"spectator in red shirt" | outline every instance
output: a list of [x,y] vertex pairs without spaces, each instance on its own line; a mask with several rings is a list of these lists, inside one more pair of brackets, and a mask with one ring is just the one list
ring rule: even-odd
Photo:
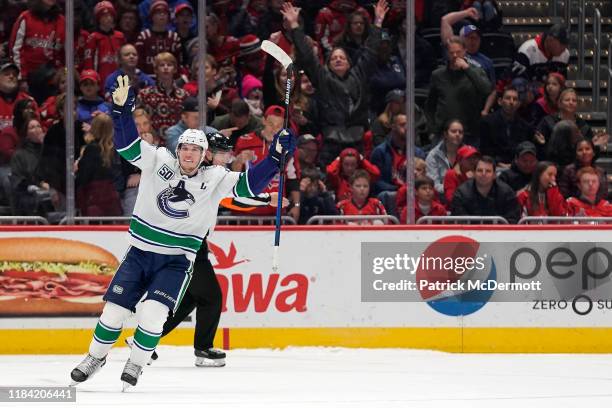
[[469,179],[473,177],[476,164],[481,156],[478,150],[472,146],[468,145],[465,145],[458,149],[455,164],[452,169],[447,171],[444,178],[444,193],[446,202],[451,203],[455,190],[462,184]]
[[138,95],[138,99],[150,116],[153,127],[159,132],[159,136],[165,141],[165,130],[179,121],[183,102],[188,95],[186,91],[176,86],[174,80],[178,68],[176,59],[172,53],[164,52],[159,54],[155,57],[154,62],[156,77],[156,86],[153,86],[141,89]]
[[47,64],[54,67],[64,66],[65,19],[56,0],[35,0],[30,3],[29,9],[21,14],[13,26],[9,46],[11,57],[20,70],[21,78],[27,79],[30,73],[34,71],[42,65]]
[[[365,170],[361,169],[354,172],[350,179],[351,191],[351,198],[340,201],[337,205],[337,207],[341,215],[386,215],[386,211],[382,203],[377,198],[369,197],[370,189],[370,174]],[[365,221],[360,221],[355,224],[371,224],[371,222]],[[347,222],[353,224],[356,222]]]
[[125,37],[120,31],[114,30],[116,12],[114,7],[110,1],[101,1],[95,5],[94,11],[97,25],[97,29],[89,35],[85,49],[84,69],[94,69],[100,76],[101,85],[105,83],[106,78],[119,67],[117,58],[120,47],[125,43]]
[[5,127],[0,132],[0,166],[7,165],[20,144],[20,139],[17,133],[18,129],[22,128],[23,122],[28,118],[37,116],[36,111],[36,105],[33,99],[26,98],[18,101],[14,104],[13,113],[12,126]]
[[[264,116],[263,127],[260,131],[254,131],[238,138],[234,150],[234,154],[237,158],[232,164],[233,171],[244,171],[249,167],[256,164],[266,157],[268,153],[269,146],[272,141],[275,134],[281,130],[283,126],[285,109],[279,106],[271,106],[266,111]],[[293,158],[288,160],[286,171],[286,191],[281,193],[290,198],[290,206],[288,214],[298,221],[300,214],[300,197],[299,186],[293,162]],[[272,207],[258,207],[249,213],[252,215],[273,215],[276,209]],[[278,192],[279,182],[278,174],[262,192],[267,193]]]
[[[424,175],[415,179],[415,222],[424,216],[447,216],[447,211],[445,207],[435,199],[436,192],[434,188],[434,182],[431,178]],[[407,187],[404,185],[398,192],[396,198],[397,211],[400,216],[400,221],[403,225],[407,223],[407,214],[406,199]]]
[[347,24],[348,16],[352,13],[359,12],[370,22],[370,16],[364,8],[359,6],[355,0],[332,0],[328,6],[320,10],[315,20],[315,35],[316,39],[322,46],[327,53],[331,52],[334,44],[340,40],[344,29]]
[[13,121],[13,111],[16,102],[23,99],[32,99],[32,97],[26,93],[19,90],[18,83],[19,69],[13,62],[5,62],[0,65],[0,131],[3,129],[11,126]]
[[335,160],[327,166],[327,179],[330,186],[335,192],[337,202],[351,198],[352,190],[350,180],[357,170],[364,170],[368,173],[370,181],[374,181],[380,176],[380,172],[377,166],[376,166],[366,159],[354,148],[345,148]]
[[154,60],[157,55],[163,52],[171,53],[175,57],[177,70],[182,64],[182,47],[180,39],[177,33],[167,29],[169,22],[169,8],[168,3],[164,0],[155,0],[151,3],[149,16],[152,22],[151,28],[141,31],[137,38],[135,45],[140,57],[139,60],[141,70],[150,75],[155,73],[155,65]]
[[557,169],[555,163],[543,161],[538,164],[532,178],[531,183],[517,194],[517,199],[521,208],[522,216],[563,216],[567,215],[567,208],[565,199],[561,194],[556,184]]
[[570,216],[605,217],[612,217],[612,205],[606,199],[598,199],[598,192],[600,185],[599,175],[593,167],[583,167],[577,172],[578,184],[580,195],[578,198],[572,197],[567,200],[568,212]]
[[529,122],[532,127],[537,126],[544,117],[548,115],[553,115],[557,113],[559,109],[558,103],[561,92],[565,89],[565,78],[561,73],[553,72],[547,76],[544,88],[544,94],[533,103],[529,105]]

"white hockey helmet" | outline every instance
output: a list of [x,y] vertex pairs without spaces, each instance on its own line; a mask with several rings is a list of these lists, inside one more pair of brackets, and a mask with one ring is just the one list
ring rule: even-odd
[[202,156],[199,164],[201,164],[205,157],[205,154],[208,149],[208,141],[206,135],[203,130],[197,129],[187,129],[179,136],[177,145],[175,153],[178,159],[178,152],[180,149],[181,144],[191,144],[196,145],[202,148]]

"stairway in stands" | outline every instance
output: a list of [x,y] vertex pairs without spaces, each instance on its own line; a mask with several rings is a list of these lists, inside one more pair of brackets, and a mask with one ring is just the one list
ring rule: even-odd
[[[585,1],[585,35],[584,39],[585,57],[584,73],[581,78],[578,72],[578,36],[579,4],[575,1],[571,3],[570,57],[569,77],[566,86],[576,88],[578,95],[578,105],[579,115],[589,123],[595,132],[604,131],[606,126],[607,96],[607,87],[611,85],[608,77],[604,72],[604,68],[608,68],[608,55],[612,38],[612,1]],[[553,0],[503,0],[498,2],[503,12],[505,30],[511,33],[517,48],[525,41],[534,37],[555,23],[564,21],[565,5],[561,0],[557,2],[559,17],[553,17]],[[594,39],[593,26],[595,9],[599,9],[602,17],[601,43],[600,52],[602,70],[600,75],[600,103],[599,110],[593,103],[593,73]],[[606,169],[609,176],[609,192],[612,192],[612,140],[607,153],[598,159],[597,164]]]

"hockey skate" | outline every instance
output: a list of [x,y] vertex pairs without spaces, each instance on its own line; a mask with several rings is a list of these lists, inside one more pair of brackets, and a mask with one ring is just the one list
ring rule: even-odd
[[194,352],[196,357],[195,366],[200,367],[224,367],[226,354],[222,350],[211,348],[204,350],[197,350],[196,348]]
[[[154,349],[149,361],[148,360],[147,365],[151,365],[153,362],[154,361],[158,359],[158,355]],[[133,347],[133,336],[132,336],[125,338],[125,342],[130,349]]]
[[136,386],[138,379],[142,372],[142,367],[133,363],[128,359],[124,367],[121,377],[123,384],[123,392],[131,386]]
[[72,381],[71,386],[74,386],[87,380],[90,378],[105,365],[106,361],[106,357],[98,359],[88,354],[85,358],[77,367],[72,370],[71,375]]

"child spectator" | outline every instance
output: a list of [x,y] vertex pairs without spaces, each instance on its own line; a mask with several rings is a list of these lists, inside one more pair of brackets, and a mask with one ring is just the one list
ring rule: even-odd
[[85,146],[82,155],[77,162],[76,181],[76,200],[83,216],[119,216],[123,215],[118,189],[125,189],[119,157],[114,148],[113,139],[113,128],[112,119],[107,114],[98,114],[92,122],[90,132],[94,140]]
[[34,0],[29,3],[29,9],[23,12],[14,24],[9,43],[9,50],[13,61],[19,69],[22,79],[28,79],[29,74],[45,64],[55,67],[64,66],[65,19],[56,0]]
[[306,224],[311,217],[321,215],[337,215],[338,211],[332,196],[326,190],[325,185],[321,179],[320,174],[317,169],[308,168],[303,171],[300,183],[300,191],[301,195],[300,204],[300,211],[299,224]]
[[76,119],[81,122],[90,123],[95,115],[102,113],[110,114],[110,107],[99,94],[100,86],[100,77],[96,71],[90,69],[82,71],[79,81],[79,86],[82,95],[77,101]]
[[341,153],[339,157],[327,166],[327,180],[330,186],[335,192],[337,202],[351,198],[352,191],[351,184],[349,181],[356,171],[361,169],[366,171],[369,176],[369,180],[375,180],[381,175],[378,167],[373,164],[362,156],[356,149],[350,148],[345,148]]
[[568,212],[570,216],[606,217],[612,217],[612,205],[606,199],[598,199],[598,193],[600,185],[599,173],[591,166],[582,168],[577,172],[578,186],[580,193],[580,197],[572,197],[567,200]]
[[264,106],[263,101],[263,93],[262,91],[263,85],[261,81],[252,75],[248,74],[243,77],[241,89],[241,96],[249,106],[250,111],[252,115],[261,118],[263,115],[263,110]]
[[[386,211],[382,203],[376,198],[369,197],[370,189],[370,176],[367,171],[361,169],[355,171],[352,175],[349,181],[351,186],[351,198],[340,201],[337,205],[337,207],[341,215],[386,215]],[[370,222],[362,221],[356,224],[371,224]],[[348,223],[353,225],[353,222]]]
[[562,174],[559,179],[559,188],[564,197],[580,197],[580,192],[578,185],[577,172],[584,167],[591,167],[595,169],[599,176],[600,182],[600,187],[597,195],[597,199],[607,198],[608,194],[608,184],[606,171],[602,168],[595,165],[595,148],[592,142],[586,139],[582,139],[577,142],[575,149],[575,158],[574,162],[566,166],[563,170]]
[[[415,222],[423,216],[447,216],[447,209],[439,202],[435,198],[436,193],[433,180],[429,177],[423,176],[415,178]],[[397,191],[396,204],[397,211],[400,217],[400,221],[403,225],[407,223],[407,188],[405,185]]]
[[183,100],[189,96],[185,90],[176,86],[174,80],[178,67],[176,59],[173,54],[166,52],[162,52],[155,57],[154,62],[156,81],[156,85],[139,90],[138,98],[142,105],[149,114],[151,119],[152,126],[158,131],[160,137],[165,141],[165,132],[167,128],[179,122]]
[[89,35],[85,49],[84,68],[96,71],[99,75],[101,84],[105,83],[107,77],[118,68],[117,54],[120,48],[125,42],[125,37],[120,31],[114,30],[116,13],[114,6],[111,2],[105,0],[96,4],[94,11],[97,26],[96,30]]
[[544,117],[548,115],[553,115],[557,113],[559,109],[558,103],[560,94],[565,88],[565,78],[561,73],[553,72],[547,76],[544,88],[544,95],[537,99],[535,103],[530,104],[530,118],[529,122],[532,127],[537,126]]
[[455,190],[462,184],[469,179],[472,178],[477,162],[481,156],[477,149],[472,146],[465,145],[458,149],[456,161],[454,166],[446,172],[444,179],[444,193],[446,202],[451,203]]
[[168,3],[164,0],[154,0],[151,4],[149,14],[152,23],[151,28],[141,31],[137,38],[135,45],[140,57],[139,61],[141,70],[150,75],[156,74],[154,59],[161,53],[168,52],[174,56],[177,69],[182,65],[182,48],[180,38],[176,32],[168,30],[169,18],[169,8]]
[[556,184],[557,169],[554,163],[550,162],[540,162],[537,166],[532,178],[531,183],[524,189],[518,193],[517,199],[521,208],[522,216],[563,216],[567,215],[567,208],[565,200],[561,194]]

